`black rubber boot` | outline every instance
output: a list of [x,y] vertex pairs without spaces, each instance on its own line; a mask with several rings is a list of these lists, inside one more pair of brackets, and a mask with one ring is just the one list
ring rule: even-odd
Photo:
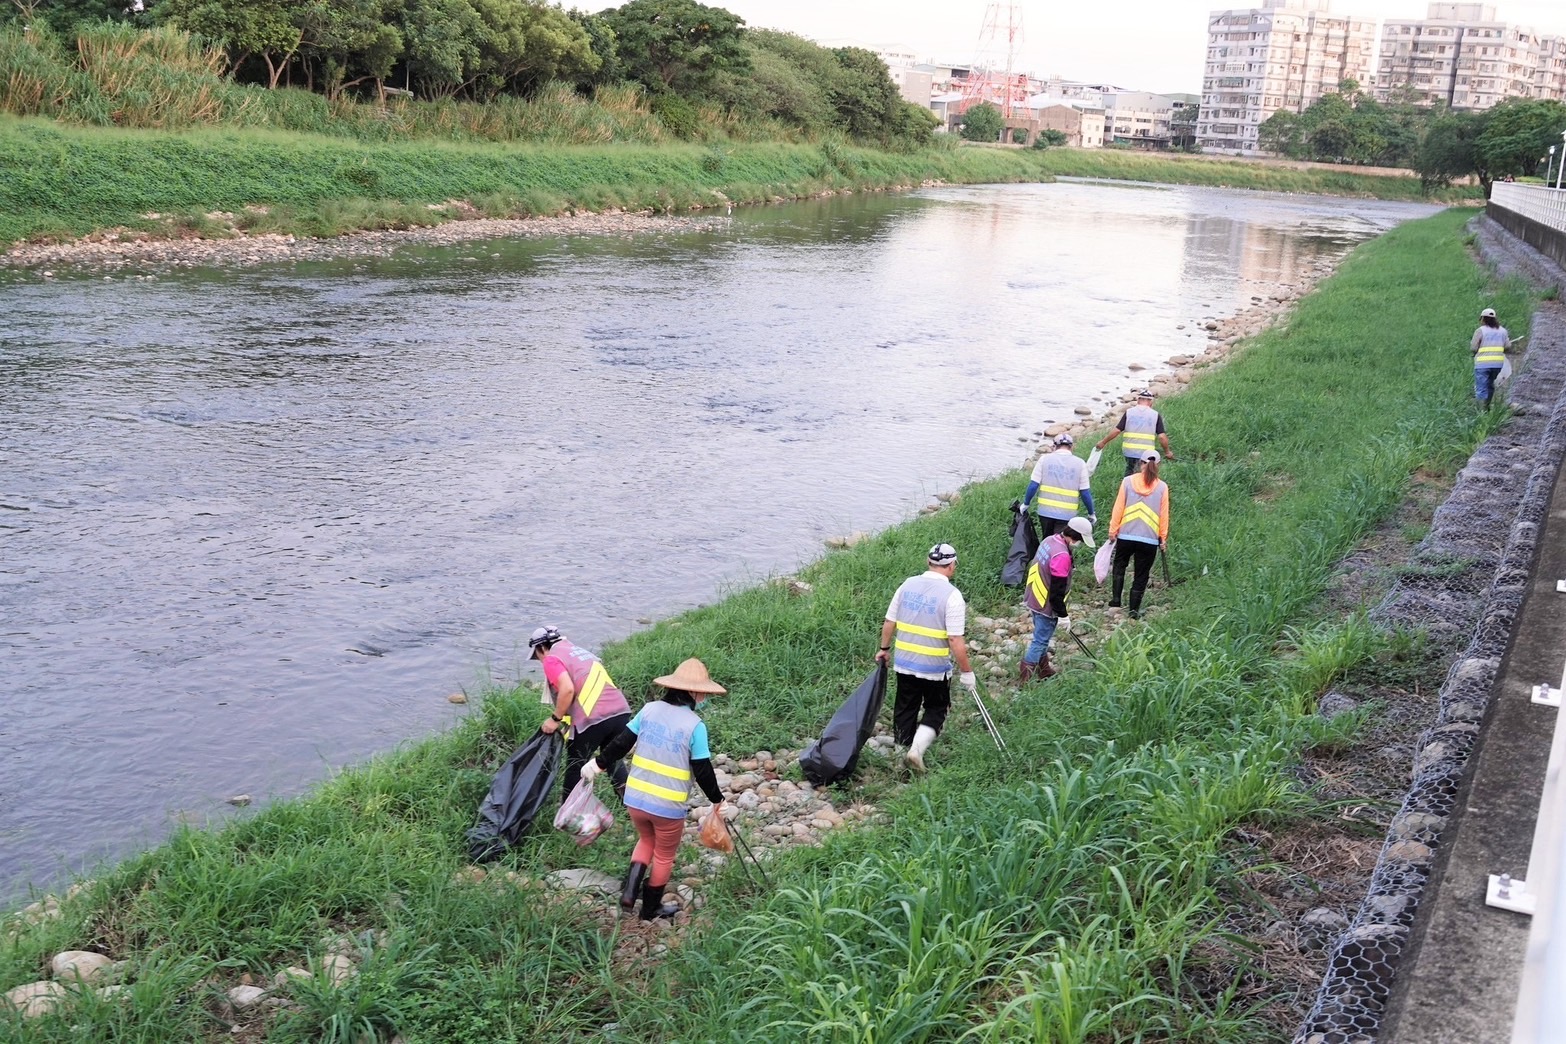
[[623,885],[620,900],[621,909],[628,914],[634,911],[637,898],[642,892],[643,885],[648,871],[648,864],[640,862],[632,862],[629,867]]
[[680,908],[674,905],[663,905],[662,901],[667,885],[655,886],[647,883],[643,888],[640,921],[651,921],[657,919],[671,919],[678,913]]

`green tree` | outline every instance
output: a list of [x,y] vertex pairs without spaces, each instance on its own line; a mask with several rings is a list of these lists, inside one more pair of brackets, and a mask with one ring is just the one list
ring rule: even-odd
[[578,77],[578,87],[582,89],[619,82],[624,79],[618,55],[618,39],[608,19],[601,15],[572,10],[569,15],[581,27],[587,38],[590,49],[597,63],[590,73]]
[[1424,131],[1413,158],[1413,166],[1427,192],[1431,189],[1448,185],[1456,178],[1477,175],[1487,195],[1492,179],[1490,171],[1479,156],[1476,144],[1488,121],[1489,113],[1443,112],[1434,117]]
[[994,142],[998,140],[1004,128],[1004,118],[997,107],[987,102],[981,102],[969,108],[963,115],[962,127],[960,133],[965,140],[980,142]]
[[253,55],[267,64],[269,88],[276,88],[288,64],[300,47],[304,31],[295,21],[299,6],[292,0],[253,0],[241,4],[218,0],[162,0],[155,8],[157,18],[165,24],[214,40],[222,41],[233,67],[237,68]]
[[902,100],[884,61],[874,53],[861,48],[845,47],[832,51],[838,67],[827,92],[839,126],[858,139],[889,141],[895,116]]
[[1171,118],[1171,136],[1170,143],[1172,148],[1183,151],[1194,151],[1196,147],[1195,137],[1199,114],[1199,104],[1189,103],[1173,110]]
[[297,7],[294,23],[303,31],[300,52],[306,61],[308,81],[313,88],[316,74],[321,76],[323,88],[328,98],[335,99],[347,88],[369,81],[383,82],[402,54],[403,40],[400,30],[387,19],[400,0],[306,0]]
[[105,21],[142,21],[145,17],[130,0],[9,0],[0,4],[0,24],[16,21],[31,25],[42,24],[62,37],[69,37],[82,23],[99,23]]
[[1475,154],[1494,176],[1520,175],[1531,176],[1537,174],[1543,157],[1551,145],[1561,141],[1562,132],[1566,130],[1566,104],[1556,100],[1510,98],[1489,110],[1486,125],[1475,140]]
[[1258,127],[1259,145],[1263,150],[1297,158],[1303,154],[1303,135],[1300,116],[1292,111],[1281,109],[1275,112]]
[[1052,147],[1058,147],[1066,145],[1069,139],[1064,131],[1053,129],[1043,129],[1036,138],[1032,147],[1040,150]]
[[690,0],[632,0],[624,6],[601,13],[618,40],[618,52],[626,78],[643,83],[650,91],[701,94],[710,88],[717,72],[741,73],[747,69],[747,51],[742,45],[745,21],[724,9],[706,6]]

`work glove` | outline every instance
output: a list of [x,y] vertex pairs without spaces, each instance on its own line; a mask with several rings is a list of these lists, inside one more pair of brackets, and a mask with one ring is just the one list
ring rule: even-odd
[[970,671],[960,673],[959,678],[960,684],[972,694],[976,694],[977,688],[976,674]]
[[581,779],[591,784],[598,774],[602,771],[601,767],[595,758],[590,758],[583,766],[580,776]]
[[1090,524],[1096,526],[1097,521],[1096,514],[1090,514],[1088,517]]
[[1070,616],[1063,616],[1058,618],[1057,626],[1057,630],[1067,634],[1071,634],[1072,626]]

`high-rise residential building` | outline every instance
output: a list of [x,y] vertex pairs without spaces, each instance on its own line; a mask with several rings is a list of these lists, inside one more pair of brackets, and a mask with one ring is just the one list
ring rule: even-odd
[[1336,16],[1330,12],[1330,0],[1264,0],[1262,6],[1211,12],[1209,19],[1209,38],[1196,143],[1206,151],[1259,153],[1258,128],[1279,109],[1300,112],[1347,78],[1368,86],[1374,68],[1375,21],[1350,15]]
[[1566,60],[1560,37],[1541,36],[1531,28],[1508,23],[1498,17],[1496,7],[1478,3],[1433,2],[1429,4],[1425,20],[1389,20],[1383,25],[1376,93],[1383,101],[1398,95],[1419,104],[1441,103],[1458,110],[1485,110],[1509,97],[1562,98],[1562,80],[1566,78]]

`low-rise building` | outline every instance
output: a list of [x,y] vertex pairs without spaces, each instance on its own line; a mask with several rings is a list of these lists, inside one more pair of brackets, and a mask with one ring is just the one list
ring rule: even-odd
[[1169,147],[1171,136],[1171,122],[1175,107],[1174,100],[1170,97],[1149,92],[1135,92],[1124,91],[1104,94],[1105,144],[1127,144],[1146,149],[1163,149]]
[[1041,94],[1028,97],[1026,107],[1034,120],[1038,121],[1038,131],[1055,130],[1065,133],[1067,146],[1085,148],[1100,148],[1105,143],[1105,110],[1101,105],[1079,98],[1070,98]]

